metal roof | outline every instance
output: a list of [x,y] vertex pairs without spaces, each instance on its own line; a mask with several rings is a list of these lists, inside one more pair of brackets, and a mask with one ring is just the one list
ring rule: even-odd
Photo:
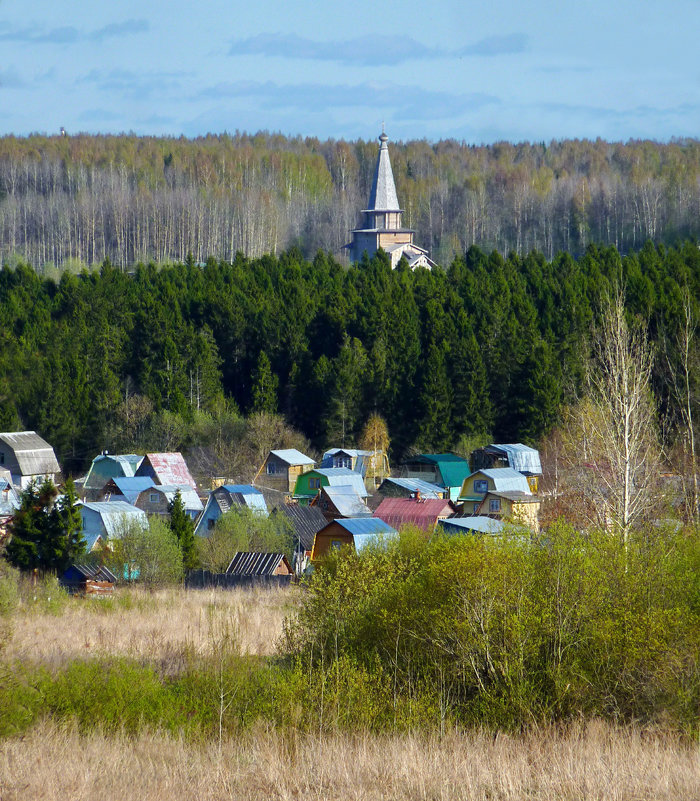
[[180,492],[181,498],[185,509],[191,511],[203,511],[203,505],[199,497],[194,489],[188,485],[155,485],[143,491],[160,492],[164,494],[169,504],[173,502],[178,491]]
[[341,453],[348,455],[352,458],[356,458],[359,456],[371,456],[373,451],[367,450],[344,448],[332,448],[324,452],[323,457],[325,459],[331,456]]
[[509,467],[522,473],[528,473],[536,475],[542,475],[542,470],[539,452],[535,449],[520,443],[512,444],[491,444],[485,450],[494,450],[502,452],[507,456]]
[[501,520],[492,518],[485,516],[470,516],[472,517],[454,518],[439,521],[439,525],[443,527],[446,532],[451,533],[462,533],[466,531],[470,531],[483,534],[498,534],[502,533],[505,523]]
[[383,484],[387,482],[401,487],[411,492],[420,492],[423,497],[430,498],[442,498],[446,489],[439,486],[419,479],[407,478],[403,478],[387,477],[378,488],[378,492],[381,493]]
[[217,503],[222,513],[230,511],[232,505],[243,506],[266,516],[268,515],[267,505],[264,496],[260,490],[249,485],[223,485],[212,492],[212,495]]
[[283,503],[274,510],[285,515],[293,525],[296,537],[303,550],[312,550],[315,533],[326,526],[328,522],[321,511],[317,506],[305,506],[295,503]]
[[109,537],[119,538],[123,530],[123,524],[125,520],[131,518],[139,522],[144,529],[148,529],[148,520],[145,512],[124,501],[112,501],[108,502],[82,502],[82,506],[98,514],[101,519],[106,532]]
[[439,470],[445,487],[461,487],[464,479],[470,475],[471,471],[468,461],[462,457],[451,453],[443,453],[441,454],[422,454],[407,460],[407,464],[423,463],[437,466]]
[[20,502],[19,497],[11,482],[3,478],[0,478],[0,516],[4,517],[13,515],[16,510],[20,508]]
[[468,477],[469,479],[473,475],[481,474],[493,481],[496,492],[522,492],[528,495],[532,495],[526,476],[519,472],[511,468],[493,468],[476,471]]
[[156,486],[153,480],[150,476],[132,476],[130,477],[116,477],[107,482],[107,484],[114,483],[122,494],[126,499],[128,503],[133,504],[136,500],[142,491],[151,487]]
[[430,531],[439,517],[450,515],[454,513],[454,507],[449,500],[428,498],[418,500],[410,498],[384,498],[374,512],[375,517],[381,518],[397,528],[406,524],[412,524],[426,531]]
[[236,493],[245,495],[254,494],[262,495],[262,492],[257,488],[251,485],[231,484],[225,484],[221,487],[231,494]]
[[91,489],[101,489],[109,479],[115,477],[115,473],[120,477],[133,477],[143,457],[137,454],[101,454],[94,458],[85,480],[84,487]]
[[272,450],[269,452],[290,465],[297,465],[314,464],[315,460],[307,456],[296,449],[283,449],[279,450]]
[[188,469],[182,454],[178,452],[169,452],[165,453],[147,453],[137,471],[136,475],[148,475],[148,467],[151,467],[156,478],[156,483],[163,485],[188,485],[196,489],[196,484]]
[[348,485],[354,487],[357,494],[361,497],[367,497],[368,495],[363,479],[360,473],[346,468],[317,468],[311,472],[324,476],[328,482],[327,486],[335,487]]
[[338,524],[355,537],[359,535],[369,535],[373,536],[385,534],[396,534],[397,530],[384,520],[374,516],[373,517],[349,518],[344,518],[333,521],[332,525]]
[[0,442],[5,443],[13,452],[23,476],[42,475],[61,472],[52,447],[34,431],[26,431],[24,432],[10,432],[0,433]]
[[321,494],[325,493],[340,514],[346,517],[359,517],[366,516],[371,517],[372,513],[357,492],[354,486],[348,485],[342,485],[335,487],[322,487]]
[[105,566],[94,566],[82,564],[73,564],[67,569],[66,573],[72,570],[77,572],[83,578],[98,581],[104,581],[116,583],[117,579],[115,575]]
[[277,553],[237,552],[232,559],[225,573],[232,575],[253,576],[262,576],[273,575],[279,566],[281,562],[284,562],[291,573],[291,568],[284,554]]
[[400,211],[387,144],[388,137],[384,131],[379,137],[380,145],[367,211]]
[[485,497],[492,496],[508,499],[509,500],[524,503],[540,503],[540,498],[532,494],[521,491],[488,491]]

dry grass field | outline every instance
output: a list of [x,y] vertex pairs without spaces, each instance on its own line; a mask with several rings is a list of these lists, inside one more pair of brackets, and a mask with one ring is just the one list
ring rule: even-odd
[[676,739],[616,728],[597,721],[560,733],[548,731],[517,737],[494,737],[480,733],[447,736],[443,740],[413,736],[332,736],[322,738],[278,733],[262,729],[219,744],[193,745],[155,733],[131,740],[98,736],[80,737],[75,732],[44,723],[23,737],[0,742],[0,797],[5,801],[85,801],[96,798],[106,801],[152,801],[183,796],[203,801],[232,798],[253,801],[272,799],[344,799],[460,800],[539,801],[642,801],[693,801],[700,798],[700,753],[697,746],[682,745]]
[[169,589],[150,592],[145,590],[120,588],[113,600],[70,599],[55,611],[42,611],[24,602],[14,617],[11,635],[3,651],[3,659],[58,666],[74,659],[89,656],[126,656],[149,662],[165,670],[176,669],[187,654],[206,655],[215,640],[224,621],[235,638],[237,647],[244,654],[270,655],[276,650],[285,617],[294,614],[299,595],[296,588],[265,590],[218,590],[186,591],[182,589]]

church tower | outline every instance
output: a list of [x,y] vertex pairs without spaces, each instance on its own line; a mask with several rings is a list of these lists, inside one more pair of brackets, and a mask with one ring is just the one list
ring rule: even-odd
[[390,255],[392,268],[396,267],[402,256],[406,257],[412,270],[419,266],[430,269],[435,265],[428,257],[428,251],[413,243],[414,230],[402,227],[402,217],[403,211],[399,206],[387,144],[388,138],[383,129],[379,137],[380,145],[368,207],[362,211],[363,219],[363,227],[352,231],[352,242],[346,246],[350,249],[351,259],[356,262],[360,260],[365,250],[370,257],[381,247]]

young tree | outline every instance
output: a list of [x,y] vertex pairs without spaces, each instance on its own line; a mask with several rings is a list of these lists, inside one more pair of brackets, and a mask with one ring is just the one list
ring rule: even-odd
[[390,441],[386,421],[378,413],[372,413],[368,419],[362,431],[359,443],[361,449],[370,451],[372,455],[365,476],[376,481],[388,475],[388,453]]
[[194,535],[194,524],[191,518],[187,515],[180,491],[178,490],[170,506],[170,529],[176,537],[179,544],[182,555],[183,569],[187,571],[195,568],[198,564]]
[[10,525],[11,538],[6,550],[6,557],[11,564],[23,570],[62,571],[74,560],[84,553],[85,545],[81,532],[82,524],[75,510],[75,493],[71,481],[67,487],[67,495],[56,501],[58,491],[52,482],[47,481],[39,485],[33,482],[21,495],[21,504]]
[[144,529],[138,521],[124,519],[118,536],[112,541],[112,551],[109,562],[118,575],[122,575],[129,580],[137,579],[142,583],[151,587],[176,583],[182,579],[183,571],[183,558],[177,539],[167,524],[162,518],[155,516],[149,519],[148,528]]

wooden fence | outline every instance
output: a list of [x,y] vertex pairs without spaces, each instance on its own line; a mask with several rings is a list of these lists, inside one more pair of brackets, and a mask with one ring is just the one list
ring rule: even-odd
[[250,576],[234,575],[223,573],[213,573],[209,571],[199,569],[189,571],[185,580],[185,587],[189,589],[204,589],[214,587],[229,589],[242,587],[247,588],[269,588],[286,587],[290,585],[293,579],[293,575]]

